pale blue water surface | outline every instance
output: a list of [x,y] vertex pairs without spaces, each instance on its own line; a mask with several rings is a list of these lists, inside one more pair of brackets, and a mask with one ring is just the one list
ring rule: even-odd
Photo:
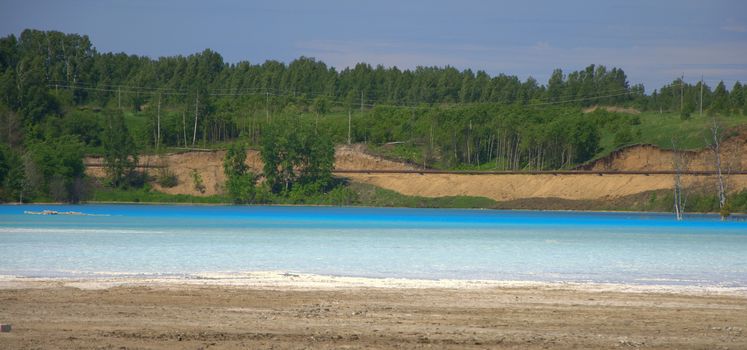
[[[440,279],[470,279],[586,282],[747,287],[747,223],[743,218],[722,223],[716,216],[695,215],[682,222],[675,221],[672,215],[635,213],[596,213],[371,208],[147,205],[0,205],[0,274],[28,277],[90,277],[126,274],[137,275],[185,275],[214,272],[242,272],[271,270],[344,276]],[[83,212],[102,216],[53,216],[27,215],[23,211],[40,211],[46,209]]]

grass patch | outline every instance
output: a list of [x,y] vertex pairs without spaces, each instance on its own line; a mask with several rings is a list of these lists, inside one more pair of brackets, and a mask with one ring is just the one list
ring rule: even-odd
[[205,196],[196,196],[180,194],[168,194],[150,189],[147,186],[140,189],[130,189],[126,190],[122,189],[103,188],[99,188],[95,190],[89,201],[98,202],[125,202],[162,203],[185,203],[208,204],[222,204],[231,203],[229,198],[221,195]]
[[[341,185],[326,193],[306,196],[280,196],[268,194],[260,204],[313,205],[391,207],[428,208],[469,208],[546,210],[629,211],[652,212],[671,212],[673,207],[673,198],[670,190],[662,190],[646,192],[612,200],[565,200],[557,198],[530,198],[499,202],[484,197],[456,196],[435,198],[415,196],[409,196],[368,184],[354,182]],[[221,195],[206,196],[178,195],[167,194],[146,188],[125,190],[121,189],[98,188],[89,200],[93,202],[115,202],[221,204],[233,204],[229,197]],[[719,211],[718,199],[714,193],[687,193],[686,213],[713,213]],[[727,197],[732,214],[747,214],[747,189]]]
[[[711,118],[705,115],[701,116],[694,114],[687,120],[682,120],[678,113],[662,113],[648,111],[640,114],[641,124],[634,127],[636,138],[635,143],[648,143],[653,144],[665,149],[671,149],[671,138],[674,137],[678,138],[679,146],[686,149],[701,149],[705,147],[705,138],[710,134]],[[740,125],[747,124],[747,117],[739,115],[727,115],[716,117],[727,129]]]

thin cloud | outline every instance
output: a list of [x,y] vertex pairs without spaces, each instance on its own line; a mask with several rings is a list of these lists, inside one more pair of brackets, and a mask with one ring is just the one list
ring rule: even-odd
[[738,25],[734,24],[736,25],[725,25],[720,28],[724,31],[730,32],[743,33],[747,32],[747,26],[743,25]]
[[542,41],[535,44],[534,47],[535,48],[539,50],[541,50],[550,49],[551,47],[549,43],[545,41]]
[[726,24],[720,27],[721,30],[729,32],[742,33],[743,33],[747,32],[747,25],[738,22],[732,18],[728,19]]

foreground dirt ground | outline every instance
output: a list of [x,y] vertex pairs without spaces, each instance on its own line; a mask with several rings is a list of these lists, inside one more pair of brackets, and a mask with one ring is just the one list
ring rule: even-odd
[[422,289],[352,288],[333,290],[274,290],[239,287],[173,285],[152,287],[123,286],[108,289],[88,290],[57,286],[53,287],[0,290],[0,323],[12,323],[12,333],[0,333],[0,349],[247,349],[434,348],[460,349],[517,348],[536,349],[621,348],[673,349],[747,349],[747,298],[743,296],[622,293],[525,287],[474,289]]

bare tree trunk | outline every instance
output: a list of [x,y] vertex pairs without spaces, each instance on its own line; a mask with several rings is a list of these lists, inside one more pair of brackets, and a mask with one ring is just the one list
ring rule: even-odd
[[471,120],[469,123],[469,127],[468,132],[466,139],[467,155],[467,162],[470,166],[471,164],[471,155],[470,142],[472,126]]
[[454,153],[454,159],[457,164],[459,160],[458,155],[458,147],[456,135],[456,133],[455,129],[452,133],[452,141]]
[[434,143],[433,128],[433,124],[431,124],[430,129],[430,149],[433,150],[434,148]]
[[496,136],[496,155],[495,159],[496,163],[495,168],[498,169],[499,163],[499,159],[501,155],[500,151],[501,141],[501,136],[499,128],[498,130],[496,130],[497,135]]
[[183,126],[183,131],[184,147],[187,147],[187,142],[186,123],[186,112],[187,111],[183,110],[182,118]]
[[711,131],[713,140],[710,148],[714,154],[715,165],[718,177],[718,191],[720,211],[721,219],[724,220],[729,216],[728,209],[726,206],[726,186],[722,170],[721,155],[720,142],[721,144],[720,126],[717,122],[715,116],[712,116],[712,124]]
[[685,163],[683,155],[678,148],[673,137],[671,140],[673,152],[673,157],[672,161],[674,170],[674,209],[676,217],[676,220],[680,221],[684,219],[685,205],[685,201],[683,193],[683,188],[681,178],[681,174],[685,165]]
[[516,140],[514,156],[514,170],[518,170],[520,164],[521,156],[519,145],[520,146],[521,137],[517,136]]
[[196,136],[198,117],[198,111],[199,95],[196,95],[195,110],[194,126],[193,130],[193,134],[192,147],[196,146],[195,145],[196,140]]
[[491,134],[489,138],[488,147],[487,161],[485,162],[490,162],[491,159],[492,161],[492,155],[494,138],[494,134]]
[[480,164],[480,154],[482,146],[483,139],[482,138],[478,138],[476,145],[476,153],[475,151],[476,165],[479,166]]
[[508,156],[508,169],[510,170],[514,170],[515,166],[516,150],[516,137],[514,134],[511,139],[509,146],[510,148]]

